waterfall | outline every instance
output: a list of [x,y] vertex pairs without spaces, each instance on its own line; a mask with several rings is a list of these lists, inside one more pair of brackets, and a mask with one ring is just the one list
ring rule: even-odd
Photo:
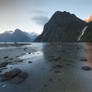
[[78,40],[79,42],[82,36],[83,36],[85,32],[88,27],[89,26],[87,26],[83,28],[82,33],[79,37]]

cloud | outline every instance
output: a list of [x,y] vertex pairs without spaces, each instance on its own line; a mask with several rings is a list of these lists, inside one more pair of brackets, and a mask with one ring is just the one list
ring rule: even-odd
[[38,24],[43,26],[43,25],[47,23],[49,19],[47,18],[49,17],[43,16],[36,16],[31,19],[36,22]]
[[38,9],[37,9],[33,11],[35,14],[47,15],[48,13],[48,12]]

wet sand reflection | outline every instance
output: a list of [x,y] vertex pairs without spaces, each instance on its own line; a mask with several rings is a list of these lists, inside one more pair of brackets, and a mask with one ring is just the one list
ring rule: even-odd
[[87,58],[87,62],[85,62],[86,67],[87,66],[91,66],[92,68],[92,43],[85,43],[84,45],[85,57]]

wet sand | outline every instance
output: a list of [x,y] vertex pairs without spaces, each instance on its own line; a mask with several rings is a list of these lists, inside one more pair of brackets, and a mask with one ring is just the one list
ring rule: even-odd
[[[10,47],[10,46],[3,48],[5,47],[0,47],[0,63],[9,60],[7,61],[13,62],[7,66],[5,70],[4,68],[1,73],[3,73],[10,70],[15,68],[19,68],[24,71],[28,73],[29,76],[23,83],[19,84],[14,84],[10,81],[4,82],[0,82],[0,92],[92,92],[92,86],[91,88],[92,82],[92,70],[90,71],[86,71],[82,69],[82,66],[88,66],[92,67],[92,63],[91,58],[92,52],[91,48],[92,44],[84,43],[58,43],[54,44],[44,43],[33,43],[29,45],[17,46],[18,47],[14,46]],[[81,61],[81,59],[87,59],[87,61]],[[3,57],[8,56],[7,60]],[[16,62],[19,61],[22,60],[22,62]],[[29,63],[29,61],[32,61],[32,63]],[[61,58],[56,58],[59,57]],[[13,58],[12,60],[10,59]],[[57,66],[59,67],[56,67]]]

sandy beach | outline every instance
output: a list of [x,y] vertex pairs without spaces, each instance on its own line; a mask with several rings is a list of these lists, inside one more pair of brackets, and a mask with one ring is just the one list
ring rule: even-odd
[[[83,70],[82,67],[84,66],[88,66],[92,67],[91,54],[92,56],[92,50],[91,48],[92,44],[84,43],[54,43],[56,44],[50,43],[29,43],[31,44],[23,45],[17,45],[19,46],[13,45],[14,46],[10,45],[6,46],[7,45],[0,45],[0,63],[7,61],[12,62],[5,67],[6,68],[1,69],[0,75],[15,68],[18,68],[22,70],[23,71],[28,73],[28,78],[23,82],[19,84],[13,84],[11,81],[11,80],[4,82],[0,82],[0,92],[92,92],[92,86],[91,88],[92,82],[92,70],[88,71]],[[83,59],[87,59],[87,61],[83,61]],[[7,58],[3,58],[7,56],[9,57]]]

